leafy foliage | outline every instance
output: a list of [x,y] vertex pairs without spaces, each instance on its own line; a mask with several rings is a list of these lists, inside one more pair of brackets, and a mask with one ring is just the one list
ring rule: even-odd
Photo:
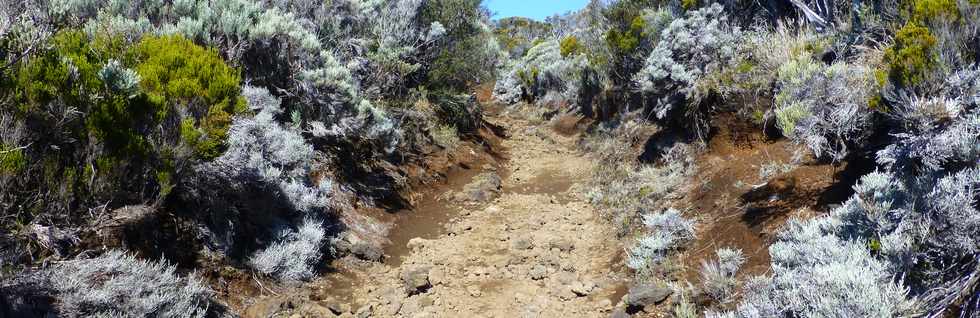
[[[48,39],[46,49],[12,66],[8,74],[14,75],[4,88],[13,103],[3,103],[0,113],[14,127],[30,127],[38,129],[29,134],[20,131],[4,161],[10,163],[7,171],[19,176],[11,186],[22,191],[4,192],[3,202],[19,202],[4,215],[26,215],[30,211],[51,223],[77,222],[70,210],[78,208],[86,209],[112,202],[114,207],[164,199],[181,175],[180,170],[191,162],[208,158],[220,151],[231,116],[241,112],[237,74],[216,54],[178,37],[150,38],[134,45],[116,37],[100,36],[93,39],[78,30],[62,30]],[[28,188],[48,194],[33,198]]]
[[28,163],[22,151],[24,150],[5,146],[0,148],[0,173],[9,174],[15,174],[24,168]]
[[886,50],[884,59],[888,66],[888,73],[892,81],[898,85],[905,86],[910,86],[925,80],[930,71],[937,67],[935,53],[932,51],[936,44],[936,40],[928,28],[922,26],[915,22],[911,22],[897,32],[894,45]]
[[650,32],[649,27],[656,25],[655,21],[650,21],[642,15],[648,13],[643,10],[652,7],[660,1],[642,0],[627,0],[613,2],[601,12],[609,25],[604,33],[603,39],[608,49],[610,57],[609,76],[616,84],[625,84],[632,80],[631,76],[643,66],[642,61],[655,43],[647,38],[657,36],[658,31]]
[[526,18],[520,17],[507,17],[497,21],[493,31],[497,41],[503,50],[507,52],[510,59],[518,59],[524,56],[529,49],[534,46],[534,40],[547,36],[553,29],[552,25]]
[[157,117],[162,119],[172,113],[191,114],[191,118],[187,119],[195,129],[195,133],[185,133],[181,135],[189,145],[195,148],[195,153],[204,160],[212,159],[220,155],[232,116],[245,111],[245,102],[239,95],[240,76],[235,70],[226,65],[215,50],[207,50],[179,36],[146,37],[129,51],[132,59],[140,62],[134,68],[140,79],[140,86],[146,94],[145,98],[152,108],[157,110]]
[[460,89],[465,88],[467,84],[478,83],[492,79],[493,71],[502,52],[497,42],[490,37],[489,14],[480,4],[480,0],[433,0],[426,2],[420,13],[420,21],[427,24],[437,22],[445,26],[447,31],[443,40],[444,48],[433,58],[427,81],[430,87],[439,88]]
[[577,54],[585,50],[579,42],[577,37],[573,36],[568,36],[561,40],[560,45],[560,50],[562,58],[566,58],[571,55]]
[[548,40],[540,43],[529,50],[526,56],[516,63],[508,76],[500,81],[494,89],[494,94],[498,100],[516,102],[519,95],[522,99],[531,101],[552,102],[562,104],[575,104],[580,100],[580,96],[588,93],[588,87],[595,79],[588,76],[592,73],[586,56],[580,55],[573,55],[563,56],[561,44],[556,40]]
[[[315,272],[311,268],[319,262],[325,242],[324,223],[311,220],[326,219],[329,211],[329,199],[333,192],[333,181],[328,178],[315,179],[311,177],[314,167],[323,161],[295,127],[284,126],[275,119],[282,114],[281,101],[263,88],[247,86],[242,91],[250,109],[258,114],[254,117],[236,119],[229,130],[227,151],[214,161],[196,167],[200,176],[195,181],[195,188],[208,188],[208,193],[188,193],[185,201],[196,202],[208,226],[201,234],[212,248],[228,255],[243,253],[251,254],[249,264],[261,272],[289,281],[310,279]],[[268,237],[257,247],[236,239],[241,233],[239,228],[262,217],[273,217],[269,228],[264,228],[251,236]],[[238,200],[237,196],[261,193],[260,197],[273,196],[282,202],[273,210],[264,210],[263,205],[269,203]]]

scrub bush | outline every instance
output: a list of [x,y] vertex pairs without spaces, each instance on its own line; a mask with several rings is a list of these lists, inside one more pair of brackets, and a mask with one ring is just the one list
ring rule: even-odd
[[870,135],[872,126],[872,113],[867,104],[872,95],[873,87],[872,71],[868,67],[839,62],[829,66],[812,60],[809,55],[803,55],[790,61],[779,68],[776,80],[777,92],[774,103],[774,112],[777,125],[785,135],[797,142],[807,145],[817,157],[825,156],[836,162],[843,160],[850,149],[859,148]]
[[[322,227],[324,223],[311,221],[329,217],[329,199],[333,192],[333,181],[325,176],[318,180],[311,177],[315,166],[322,164],[322,158],[294,127],[285,126],[277,121],[276,117],[282,115],[281,101],[263,88],[247,86],[242,90],[248,106],[257,115],[252,118],[239,118],[232,123],[228,135],[228,149],[214,161],[195,167],[197,177],[189,182],[193,189],[207,189],[207,194],[189,190],[181,200],[195,203],[199,208],[199,214],[205,227],[200,234],[210,248],[230,256],[240,254],[243,249],[252,259],[249,264],[264,273],[286,280],[308,280],[314,272],[310,268],[320,260],[325,241]],[[239,199],[240,195],[251,196],[274,196],[277,201],[272,212],[264,205],[270,203]],[[262,229],[250,234],[242,233],[242,227],[251,222],[269,222]],[[235,238],[246,234],[261,242],[257,247]],[[297,258],[293,260],[283,259],[288,256]]]
[[306,219],[296,232],[286,231],[280,234],[278,240],[270,246],[254,254],[249,261],[250,265],[257,270],[267,275],[273,275],[283,281],[292,282],[309,280],[314,277],[316,268],[319,264],[326,236],[321,224],[314,220]]
[[686,122],[702,138],[707,132],[709,111],[703,108],[702,101],[712,94],[724,96],[730,93],[727,89],[734,88],[734,85],[712,85],[713,78],[733,69],[739,63],[740,43],[742,34],[739,27],[730,23],[720,4],[714,4],[704,8],[687,12],[684,17],[673,20],[662,32],[659,40],[646,59],[643,68],[633,76],[633,80],[643,93],[647,94],[653,105],[651,109],[656,118],[663,120]]
[[728,301],[732,298],[738,283],[735,276],[742,265],[746,260],[741,250],[724,248],[716,250],[717,260],[709,262],[702,262],[702,268],[700,272],[702,283],[705,293],[714,299],[723,302]]
[[105,317],[122,316],[145,317],[204,317],[213,313],[212,302],[213,292],[199,279],[194,275],[179,277],[174,266],[152,261],[142,260],[118,250],[112,250],[101,256],[88,259],[76,259],[57,264],[39,273],[37,279],[56,301],[58,315],[68,317]]
[[22,190],[33,189],[49,196],[42,199],[30,197],[30,191],[5,192],[2,202],[17,202],[18,208],[5,211],[10,214],[31,212],[50,223],[79,222],[77,214],[69,213],[69,209],[89,209],[111,202],[109,208],[163,199],[180,179],[182,168],[199,161],[212,158],[222,150],[225,131],[232,115],[241,113],[237,73],[215,54],[179,37],[151,38],[136,44],[130,44],[118,37],[102,36],[91,38],[81,31],[66,29],[54,34],[37,55],[14,64],[6,72],[12,76],[3,89],[13,98],[0,109],[0,114],[13,126],[37,128],[28,133],[21,132],[14,151],[4,156],[18,167],[18,177],[10,186]]
[[146,95],[145,100],[152,108],[157,110],[157,119],[163,120],[172,114],[188,114],[180,121],[186,121],[194,128],[182,131],[182,139],[195,149],[195,153],[201,160],[209,160],[215,158],[223,152],[223,146],[232,117],[245,111],[245,101],[240,96],[240,76],[237,71],[226,65],[216,51],[203,48],[180,36],[146,37],[129,51],[132,59],[136,60],[135,70],[140,78],[140,86]]
[[577,54],[585,50],[579,42],[577,37],[573,36],[569,36],[564,38],[560,42],[560,50],[562,58],[566,58],[571,55]]
[[636,245],[630,249],[628,254],[627,266],[640,272],[649,270],[655,265],[663,261],[669,252],[678,249],[684,242],[694,238],[694,222],[685,218],[675,209],[670,208],[662,213],[643,215],[643,223],[650,234],[639,239]]
[[976,302],[976,296],[967,296],[970,278],[980,275],[975,267],[980,223],[977,219],[977,187],[980,183],[980,172],[975,166],[980,154],[976,146],[980,133],[980,123],[973,103],[966,112],[952,112],[946,117],[919,116],[907,109],[921,106],[902,106],[894,115],[896,119],[907,123],[905,133],[896,133],[897,141],[878,152],[878,162],[885,170],[865,175],[854,188],[855,194],[828,215],[804,221],[791,221],[770,248],[774,271],[772,276],[759,281],[757,285],[745,287],[748,293],[736,313],[745,317],[776,315],[815,316],[884,316],[934,314],[946,312],[958,301]]
[[937,41],[928,28],[922,26],[915,22],[910,22],[897,32],[894,45],[885,50],[884,60],[887,66],[888,75],[894,84],[904,87],[913,86],[927,79],[933,70],[938,67],[934,50]]
[[538,44],[530,49],[526,55],[512,67],[512,71],[498,83],[494,90],[495,97],[499,100],[506,102],[516,102],[515,97],[519,96],[527,101],[546,103],[550,102],[571,104],[572,108],[584,106],[575,104],[580,100],[580,95],[587,94],[588,76],[590,69],[588,59],[582,55],[573,55],[563,56],[561,45],[558,40],[548,40]]

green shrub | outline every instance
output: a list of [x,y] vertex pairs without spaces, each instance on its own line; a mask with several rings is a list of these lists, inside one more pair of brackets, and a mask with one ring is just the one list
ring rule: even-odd
[[922,26],[915,22],[909,22],[897,32],[893,46],[885,50],[884,60],[891,81],[900,86],[907,87],[920,82],[926,78],[927,74],[935,69],[938,63],[933,49],[937,41],[928,28]]
[[138,62],[134,68],[141,78],[140,85],[145,94],[145,100],[151,108],[156,110],[157,120],[162,120],[175,111],[191,113],[194,118],[185,119],[181,126],[182,139],[195,148],[196,153],[201,159],[210,160],[220,155],[223,150],[223,145],[232,116],[246,111],[245,101],[240,95],[240,86],[241,77],[238,71],[228,66],[214,49],[205,49],[180,36],[146,37],[129,51],[131,58]]
[[439,125],[431,131],[431,135],[433,140],[436,144],[450,152],[454,151],[458,145],[460,141],[459,136],[457,130],[454,126],[450,125]]
[[[58,103],[79,107],[79,111],[87,114],[86,126],[90,133],[107,144],[108,151],[118,154],[145,154],[147,146],[140,133],[134,130],[134,122],[146,112],[140,105],[130,105],[128,98],[111,93],[100,79],[98,74],[108,57],[121,55],[122,45],[121,40],[108,37],[91,39],[81,31],[73,30],[66,30],[58,33],[50,39],[50,49],[43,52],[18,68],[14,82],[15,99],[23,115],[42,113],[49,103]],[[86,132],[76,131],[76,138],[85,138]]]
[[62,31],[53,36],[50,40],[51,49],[43,52],[18,68],[13,85],[19,110],[25,113],[38,110],[37,107],[58,100],[68,104],[84,106],[90,102],[90,95],[98,91],[99,83],[96,74],[100,64],[99,57],[101,52],[92,46],[88,38],[82,32],[74,31]]
[[584,51],[584,47],[579,42],[577,37],[573,36],[568,36],[561,40],[560,45],[560,50],[562,57],[567,57],[571,55],[575,55],[580,53]]
[[435,112],[440,121],[440,124],[454,127],[458,136],[471,136],[477,133],[482,124],[482,112],[479,105],[471,95],[465,94],[456,94],[451,90],[442,89],[433,91],[429,96],[434,105],[436,105]]
[[639,47],[641,39],[645,36],[643,31],[646,27],[646,21],[640,16],[634,17],[626,30],[611,29],[606,34],[607,45],[615,52],[621,55],[627,55],[631,54]]
[[900,11],[906,16],[909,21],[922,24],[941,21],[955,21],[960,19],[961,15],[956,0],[906,0],[899,3]]
[[[30,147],[22,150],[0,145],[0,173],[15,176],[16,187],[37,193],[46,193],[43,198],[13,197],[20,204],[14,213],[42,213],[69,216],[72,209],[111,202],[115,205],[135,204],[166,197],[180,180],[176,167],[191,164],[187,161],[212,159],[221,154],[232,116],[245,111],[244,99],[240,98],[240,77],[237,71],[226,65],[216,51],[206,49],[180,37],[148,37],[135,44],[110,36],[91,37],[78,30],[66,29],[54,34],[31,56],[11,66],[2,82],[4,93],[11,97],[11,107],[0,107],[0,114],[32,129]],[[188,145],[192,151],[179,150]]]
[[685,11],[686,10],[696,9],[699,4],[699,0],[683,0],[681,1],[682,7]]
[[498,20],[494,29],[493,33],[501,47],[507,52],[512,59],[517,59],[525,55],[526,53],[533,45],[534,40],[546,37],[552,32],[552,25],[542,22],[535,21],[528,18],[520,17],[509,17]]
[[775,111],[777,125],[781,130],[784,136],[792,136],[798,121],[811,115],[807,110],[805,105],[798,103],[793,103],[793,104]]
[[0,144],[0,174],[10,174],[17,173],[27,165],[27,160],[21,148],[8,147]]
[[537,85],[537,80],[540,74],[540,70],[537,66],[533,66],[526,70],[518,70],[517,73],[518,77],[521,81],[523,86],[532,92],[528,92],[533,94],[533,90],[535,92]]
[[447,32],[440,41],[441,48],[430,64],[424,85],[435,88],[465,91],[470,85],[492,79],[494,75],[494,68],[499,52],[486,44],[493,41],[491,32],[487,32],[488,26],[483,23],[488,13],[479,0],[426,0],[420,9],[419,17],[422,25],[429,25],[434,22],[438,22],[445,26]]
[[[219,156],[232,115],[245,111],[244,101],[239,95],[240,74],[225,64],[216,51],[203,48],[180,36],[148,37],[125,51],[122,39],[107,37],[91,39],[81,31],[65,30],[51,37],[51,48],[18,69],[14,87],[19,109],[24,114],[38,111],[38,107],[54,102],[80,107],[80,111],[87,114],[85,124],[90,134],[106,144],[108,152],[119,157],[144,156],[154,151],[146,139],[149,130],[172,115],[189,114],[194,127],[199,133],[183,137],[195,150],[197,157],[207,160]],[[110,57],[126,56],[123,63],[135,67],[140,89],[135,92],[119,92],[100,78]],[[181,133],[191,131],[183,128]]]
[[[605,43],[608,50],[608,56],[590,56],[590,60],[601,60],[601,64],[609,76],[613,87],[625,87],[629,85],[633,75],[642,67],[642,58],[648,56],[652,46],[657,40],[653,37],[657,34],[648,34],[647,31],[656,31],[659,26],[649,24],[657,22],[657,19],[649,21],[643,17],[644,13],[649,9],[658,7],[662,1],[658,0],[623,0],[613,2],[603,9],[603,15],[610,26],[604,34]],[[665,21],[669,22],[670,15],[666,15]]]

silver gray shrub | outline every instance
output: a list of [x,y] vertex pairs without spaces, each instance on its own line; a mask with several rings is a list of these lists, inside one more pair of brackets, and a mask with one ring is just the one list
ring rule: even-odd
[[218,174],[239,182],[249,182],[251,177],[270,184],[281,190],[297,211],[312,211],[326,207],[332,184],[329,179],[311,180],[309,176],[316,158],[316,153],[297,130],[283,126],[274,118],[282,113],[279,100],[269,94],[266,89],[247,86],[243,90],[243,94],[248,102],[249,107],[259,113],[253,118],[239,118],[232,123],[228,135],[228,150],[213,162],[204,164],[201,169],[213,174]]
[[163,263],[138,259],[122,251],[112,250],[101,256],[89,259],[79,259],[58,263],[40,273],[57,302],[57,308],[60,315],[68,317],[86,317],[93,316],[116,317],[203,317],[208,314],[213,292],[199,279],[193,274],[187,277],[181,277],[176,274],[174,266]]
[[329,200],[333,190],[332,180],[325,178],[316,181],[310,177],[315,163],[319,160],[316,153],[295,127],[287,127],[274,119],[282,113],[280,101],[265,89],[247,86],[242,90],[250,108],[258,114],[254,118],[237,118],[229,129],[228,150],[213,162],[202,165],[199,169],[204,173],[221,176],[225,181],[237,183],[260,183],[276,189],[299,215],[293,222],[302,222],[297,225],[287,224],[287,228],[273,238],[269,245],[255,252],[248,263],[258,271],[286,281],[305,280],[313,277],[313,268],[319,261],[326,243],[323,223],[311,221],[322,217],[329,211]]
[[522,92],[543,102],[576,103],[583,86],[583,73],[591,67],[587,58],[581,54],[575,54],[563,57],[561,54],[559,40],[555,39],[548,39],[531,48],[524,57],[514,63],[494,88],[494,97],[498,100],[510,103],[517,102]]
[[140,79],[138,74],[133,70],[123,67],[119,61],[114,59],[112,59],[99,71],[98,76],[109,89],[115,93],[122,94],[129,96],[134,96],[137,92]]
[[700,273],[704,292],[715,300],[724,302],[728,301],[732,298],[737,286],[736,274],[744,263],[747,260],[740,249],[723,248],[716,250],[717,260],[711,261],[703,261]]
[[723,86],[711,85],[710,78],[734,66],[738,61],[742,31],[738,26],[730,23],[720,4],[716,3],[703,8],[687,12],[683,18],[674,19],[659,35],[659,40],[645,61],[643,68],[632,78],[640,91],[651,96],[654,103],[654,112],[658,119],[666,119],[674,108],[683,106],[678,104],[678,96],[689,106],[682,113],[685,117],[695,121],[694,125],[699,133],[704,133],[707,128],[707,114],[702,114],[699,108],[701,102],[708,94],[715,93],[726,95]]
[[515,64],[506,71],[496,82],[493,91],[493,98],[498,101],[508,104],[515,104],[521,101],[524,85],[519,75],[522,70]]
[[[908,291],[894,275],[888,262],[875,257],[871,253],[867,239],[860,234],[878,230],[866,217],[867,209],[879,210],[889,205],[896,194],[892,184],[878,184],[878,175],[864,177],[862,182],[866,188],[862,195],[876,198],[882,201],[864,202],[853,197],[841,207],[833,210],[830,215],[806,221],[792,219],[769,248],[772,259],[772,273],[770,277],[759,278],[745,287],[745,295],[736,312],[739,317],[771,317],[788,315],[804,317],[889,317],[910,314],[914,305],[906,297]],[[901,253],[901,246],[888,246],[897,249]]]
[[817,157],[825,156],[836,162],[843,160],[850,150],[862,144],[870,135],[872,113],[866,104],[872,94],[873,80],[871,75],[872,71],[868,66],[837,62],[829,66],[813,60],[808,54],[791,59],[778,68],[776,82],[778,88],[774,108],[777,124],[786,136],[799,143],[807,145]]
[[980,242],[980,213],[977,209],[977,189],[980,184],[980,170],[975,165],[979,161],[980,121],[976,113],[976,104],[963,104],[963,111],[938,117],[911,116],[909,111],[898,111],[895,116],[908,119],[906,129],[916,130],[896,135],[896,141],[878,153],[878,161],[887,170],[866,174],[854,188],[856,194],[826,215],[809,220],[791,220],[770,248],[773,272],[764,282],[746,289],[746,295],[736,312],[739,316],[748,317],[792,315],[806,317],[849,316],[897,316],[944,313],[953,303],[977,297],[963,294],[970,288],[969,281],[979,276],[976,264]]
[[292,282],[309,280],[315,276],[315,268],[318,264],[322,256],[322,251],[326,238],[326,234],[321,222],[308,218],[306,218],[296,231],[286,230],[280,234],[278,240],[268,247],[254,254],[249,260],[249,264],[258,271],[267,275],[272,275],[282,281]]
[[663,261],[669,252],[678,248],[681,244],[694,238],[694,222],[682,216],[678,210],[669,207],[665,212],[643,215],[643,222],[649,234],[641,237],[629,251],[628,255],[627,266],[635,270],[642,272]]

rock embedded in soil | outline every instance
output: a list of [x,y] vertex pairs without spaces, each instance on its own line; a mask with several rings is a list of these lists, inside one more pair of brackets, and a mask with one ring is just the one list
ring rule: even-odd
[[431,297],[427,296],[423,296],[419,297],[418,302],[421,307],[428,307],[433,305],[434,301]]
[[574,244],[571,240],[563,238],[559,238],[552,241],[550,243],[551,248],[555,248],[563,252],[568,252],[574,249]]
[[552,294],[556,296],[562,301],[568,301],[572,299],[576,298],[577,295],[573,292],[571,291],[569,287],[558,287],[556,286],[551,292]]
[[336,315],[340,315],[346,313],[350,313],[351,311],[350,305],[336,302],[331,302],[328,306],[327,308]]
[[466,288],[468,293],[472,296],[475,297],[480,297],[482,294],[482,290],[478,287],[480,286],[471,285]]
[[624,308],[618,308],[611,314],[610,318],[629,318],[630,316],[626,311]]
[[335,314],[329,309],[325,307],[316,304],[310,303],[306,303],[308,304],[304,304],[300,310],[301,314],[305,317],[329,317]]
[[429,275],[428,277],[430,285],[435,286],[444,284],[446,281],[446,275],[445,271],[441,268],[434,268],[429,271]]
[[612,307],[612,301],[608,299],[603,299],[599,302],[598,306],[601,311],[607,311],[611,309]]
[[424,247],[428,240],[418,237],[416,237],[409,240],[406,246],[410,249],[412,249],[412,250]]
[[590,282],[583,282],[575,282],[570,285],[570,290],[578,296],[581,297],[587,296],[591,293],[594,288],[594,284]]
[[647,284],[648,285],[637,285],[630,288],[627,296],[625,297],[627,305],[638,307],[644,307],[661,303],[669,297],[673,292],[671,289]]
[[416,267],[407,269],[402,272],[402,280],[407,291],[412,294],[423,292],[430,287],[429,274],[430,267],[425,266]]
[[381,247],[370,243],[358,240],[358,241],[345,244],[342,243],[339,248],[342,250],[346,247],[347,251],[352,255],[360,259],[375,262],[381,261],[384,255],[383,251]]
[[529,272],[529,277],[533,280],[539,280],[543,279],[548,276],[548,271],[546,267],[541,265],[535,265]]
[[356,317],[361,318],[367,318],[372,316],[373,314],[373,305],[369,304],[364,306],[357,310]]
[[456,194],[455,199],[458,201],[476,203],[485,203],[490,201],[499,196],[502,186],[502,182],[500,177],[496,172],[490,171],[476,176],[471,183],[467,184],[461,192]]

